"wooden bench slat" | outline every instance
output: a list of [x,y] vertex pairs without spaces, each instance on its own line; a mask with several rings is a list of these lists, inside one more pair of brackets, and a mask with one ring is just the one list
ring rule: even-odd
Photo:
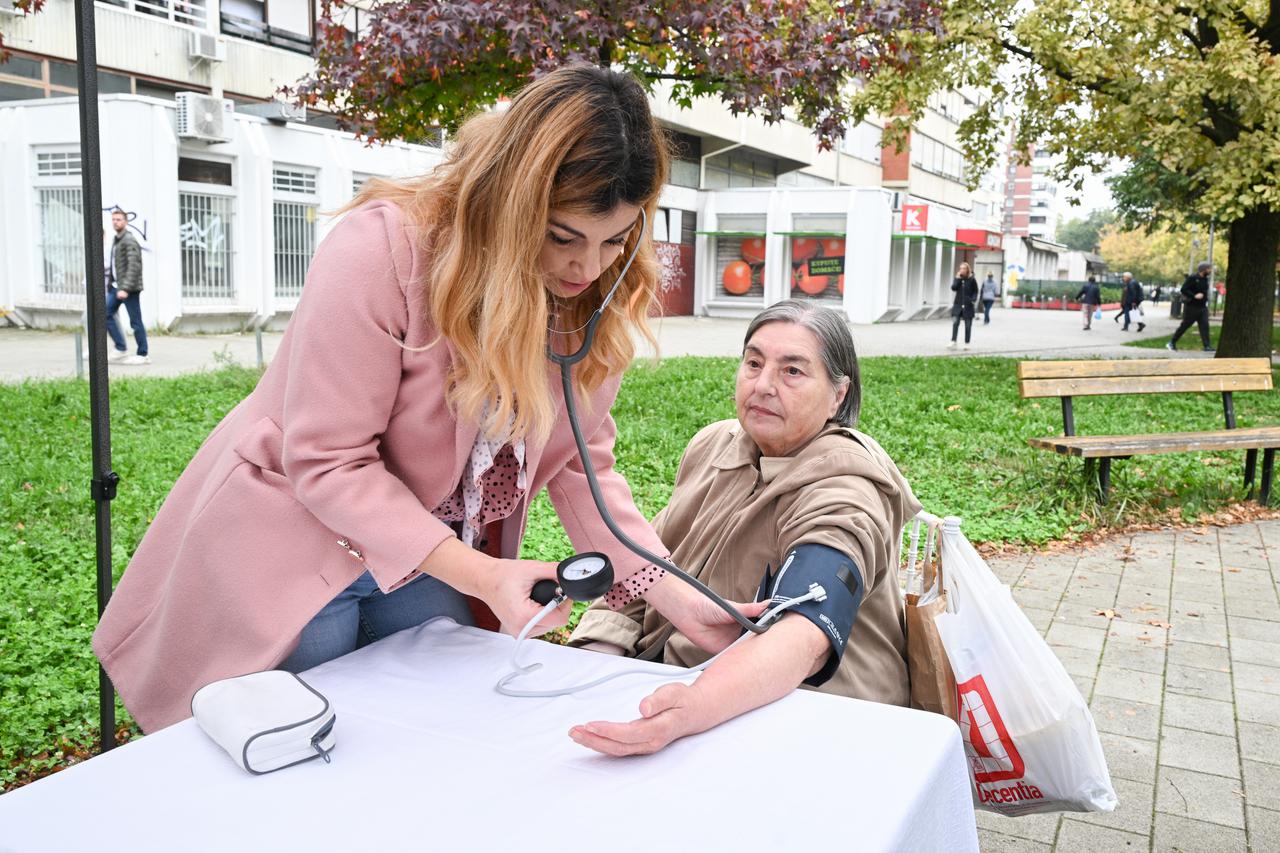
[[1268,358],[1192,359],[1162,359],[1084,360],[1062,361],[1023,361],[1018,364],[1018,379],[1045,379],[1124,376],[1162,376],[1214,374],[1256,374],[1271,375],[1271,364]]
[[1085,458],[1096,458],[1195,451],[1240,450],[1280,447],[1280,427],[1258,427],[1243,429],[1134,435],[1059,436],[1027,439],[1032,447],[1052,450],[1061,454]]
[[1063,396],[1117,395],[1139,393],[1155,393],[1249,391],[1271,390],[1273,378],[1268,374],[1195,374],[1151,376],[1127,376],[1033,379],[1020,380],[1020,395],[1024,398]]

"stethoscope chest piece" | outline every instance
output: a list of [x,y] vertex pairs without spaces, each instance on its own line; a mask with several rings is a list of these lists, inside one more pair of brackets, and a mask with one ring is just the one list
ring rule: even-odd
[[557,565],[557,582],[543,580],[534,585],[531,596],[537,602],[546,604],[559,594],[576,601],[590,601],[602,597],[614,584],[613,567],[607,555],[599,552],[585,552],[568,557]]

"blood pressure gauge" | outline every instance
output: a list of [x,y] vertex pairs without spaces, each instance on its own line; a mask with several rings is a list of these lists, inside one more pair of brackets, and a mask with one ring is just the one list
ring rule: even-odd
[[570,557],[560,562],[557,568],[557,582],[542,580],[535,584],[531,593],[531,598],[541,604],[546,604],[559,595],[578,601],[589,601],[602,597],[614,583],[613,565],[605,554],[598,552],[585,552]]

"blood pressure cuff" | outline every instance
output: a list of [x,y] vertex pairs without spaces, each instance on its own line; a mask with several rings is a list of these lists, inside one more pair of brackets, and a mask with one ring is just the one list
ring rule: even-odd
[[767,570],[756,600],[771,599],[775,603],[804,596],[809,592],[812,584],[819,584],[827,594],[823,601],[810,600],[787,609],[783,613],[796,613],[806,618],[822,631],[830,643],[832,651],[823,667],[803,682],[808,686],[820,686],[833,676],[839,665],[864,594],[861,572],[851,557],[832,547],[814,543],[797,545],[787,556],[776,575]]

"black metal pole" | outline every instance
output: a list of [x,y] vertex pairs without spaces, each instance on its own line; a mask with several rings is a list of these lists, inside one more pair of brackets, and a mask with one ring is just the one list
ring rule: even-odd
[[[91,495],[95,505],[96,554],[98,614],[100,619],[112,592],[113,578],[111,559],[111,523],[110,502],[115,497],[118,478],[111,466],[108,383],[105,335],[105,274],[103,262],[103,236],[96,57],[94,0],[75,0],[79,121],[85,258],[85,278],[89,343],[89,380],[92,438],[92,464]],[[114,689],[104,670],[99,666],[99,709],[101,750],[106,751],[115,746],[115,720]]]

